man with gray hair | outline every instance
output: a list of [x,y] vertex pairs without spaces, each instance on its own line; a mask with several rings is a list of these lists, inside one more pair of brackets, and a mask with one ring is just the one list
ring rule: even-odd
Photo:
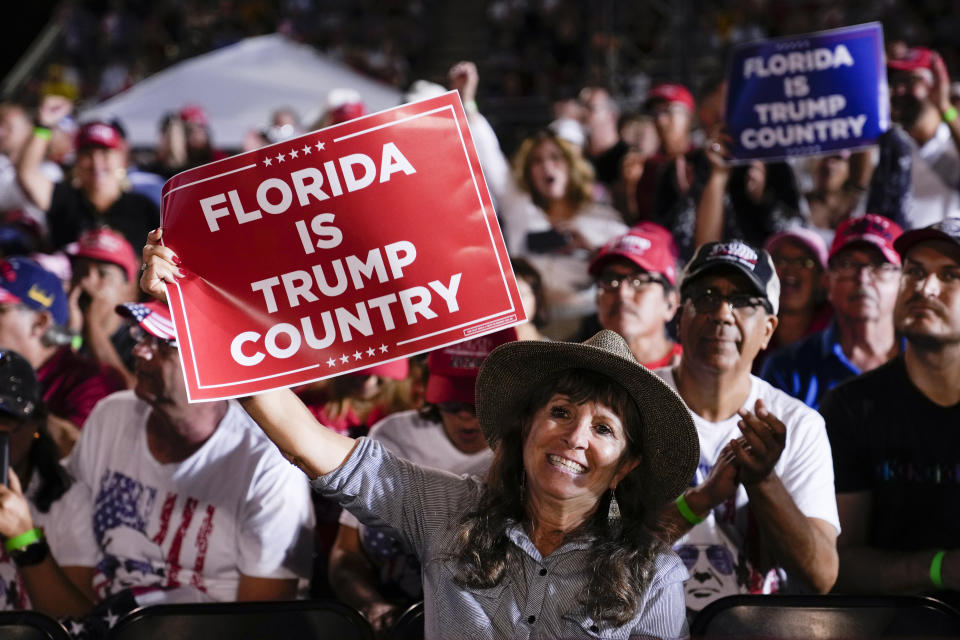
[[825,593],[833,586],[837,572],[836,540],[839,529],[829,445],[823,420],[816,412],[750,373],[755,356],[769,342],[777,323],[780,283],[769,254],[738,241],[701,245],[686,268],[680,287],[679,335],[684,352],[679,364],[656,371],[682,397],[691,411],[700,439],[700,464],[692,486],[662,516],[679,538],[674,547],[692,573],[686,587],[688,610],[697,611],[716,598],[732,593],[769,593],[803,590]]
[[26,258],[12,257],[0,261],[0,347],[18,352],[29,362],[36,372],[49,413],[47,426],[63,457],[70,452],[87,417],[97,402],[108,395],[127,386],[119,371],[80,356],[71,349],[72,336],[65,328],[68,321],[68,301],[59,277]]

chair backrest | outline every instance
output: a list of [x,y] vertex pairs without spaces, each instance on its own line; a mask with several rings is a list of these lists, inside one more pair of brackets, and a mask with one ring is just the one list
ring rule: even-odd
[[355,610],[339,602],[331,600],[305,600],[301,601],[178,604],[147,606],[134,610],[120,620],[107,636],[109,640],[166,640],[174,637],[180,640],[262,640],[266,638],[283,638],[287,640],[321,640],[326,638],[340,640],[373,640],[373,632],[366,620]]
[[760,595],[737,595],[719,599],[706,607],[694,618],[690,634],[695,638],[743,638],[797,640],[929,637],[960,637],[960,612],[935,599],[915,596],[798,595],[794,596]]
[[1,611],[0,616],[0,640],[70,640],[70,636],[64,627],[55,619],[34,611]]
[[393,640],[424,640],[425,631],[424,626],[424,602],[420,601],[410,606],[397,618],[392,627],[389,637]]

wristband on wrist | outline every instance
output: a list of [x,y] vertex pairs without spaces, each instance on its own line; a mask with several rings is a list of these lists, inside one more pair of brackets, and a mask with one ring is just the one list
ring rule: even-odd
[[944,586],[942,578],[942,566],[944,558],[946,554],[946,550],[940,550],[934,555],[930,565],[929,574],[931,582],[934,586],[936,588],[940,590],[944,589]]
[[958,118],[958,110],[956,106],[952,106],[942,113],[942,117],[943,121],[949,124]]
[[83,342],[83,336],[79,333],[73,335],[71,339],[71,347],[73,351],[78,351],[82,348]]
[[4,547],[7,552],[12,552],[20,550],[43,539],[43,531],[39,528],[33,528],[6,541]]
[[33,133],[34,137],[37,137],[46,140],[50,140],[52,133],[50,128],[44,127],[39,125],[34,127]]
[[685,499],[685,495],[682,494],[676,499],[675,504],[679,512],[687,522],[688,522],[692,525],[696,525],[701,523],[706,519],[696,515],[688,505]]

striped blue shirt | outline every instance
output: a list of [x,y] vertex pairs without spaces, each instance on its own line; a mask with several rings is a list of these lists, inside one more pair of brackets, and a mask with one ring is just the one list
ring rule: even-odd
[[508,529],[509,540],[520,550],[521,561],[510,566],[500,584],[487,589],[467,589],[454,584],[456,565],[450,555],[458,522],[478,501],[483,487],[479,480],[421,467],[393,455],[379,443],[362,437],[349,458],[337,470],[313,480],[314,489],[343,505],[366,524],[387,524],[403,534],[421,559],[423,570],[426,638],[486,639],[661,638],[685,638],[688,634],[683,583],[688,573],[676,554],[669,552],[656,556],[651,584],[641,598],[637,615],[628,624],[615,628],[590,618],[578,600],[585,591],[591,570],[587,565],[590,540],[583,539],[567,542],[544,559],[518,523]]

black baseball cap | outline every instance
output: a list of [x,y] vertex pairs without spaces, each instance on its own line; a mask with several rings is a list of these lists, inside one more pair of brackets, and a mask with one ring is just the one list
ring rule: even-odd
[[774,315],[778,313],[779,306],[780,282],[769,253],[762,249],[755,248],[741,241],[711,242],[700,246],[691,260],[686,266],[681,283],[681,294],[692,281],[707,273],[719,270],[732,269],[745,275],[755,290],[767,302],[767,310]]
[[917,243],[930,240],[943,240],[960,246],[960,218],[946,218],[941,221],[923,228],[916,229],[905,232],[894,241],[894,247],[901,257],[905,256],[908,251]]

